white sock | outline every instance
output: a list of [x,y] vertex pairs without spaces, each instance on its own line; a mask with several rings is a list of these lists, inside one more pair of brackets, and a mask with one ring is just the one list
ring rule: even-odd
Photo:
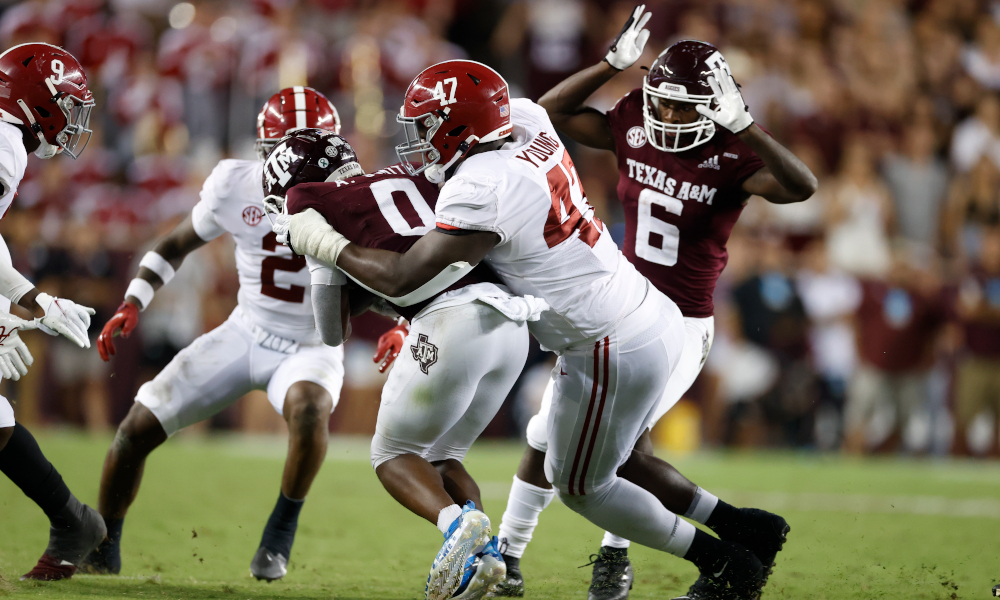
[[602,541],[602,547],[605,546],[620,549],[625,549],[629,548],[631,542],[624,538],[615,535],[606,531]]
[[525,482],[514,476],[506,509],[502,517],[498,538],[506,541],[506,546],[502,551],[508,556],[520,558],[531,539],[538,522],[539,515],[551,502],[555,494],[554,490],[541,488]]
[[704,525],[718,504],[719,498],[699,487],[696,492],[695,497],[684,516]]
[[437,526],[442,534],[446,534],[451,525],[462,513],[462,509],[458,504],[453,504],[441,510],[438,517]]
[[682,557],[688,552],[696,531],[693,525],[670,511],[651,493],[635,484],[618,476],[613,482],[585,495],[570,495],[560,492],[560,498],[565,505],[600,527],[615,531],[620,535],[637,543]]

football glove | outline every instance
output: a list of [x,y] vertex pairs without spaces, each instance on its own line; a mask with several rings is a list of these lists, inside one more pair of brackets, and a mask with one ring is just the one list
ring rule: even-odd
[[716,67],[708,78],[708,82],[712,89],[718,106],[713,110],[704,105],[698,104],[694,107],[698,113],[712,120],[735,134],[743,131],[751,126],[754,121],[731,74]]
[[139,309],[136,305],[129,302],[123,302],[118,308],[115,314],[105,325],[97,341],[97,346],[100,357],[106,362],[116,353],[113,338],[117,335],[128,338],[137,325]]
[[402,350],[404,341],[409,331],[408,324],[404,319],[400,318],[397,325],[380,336],[378,343],[376,352],[373,358],[373,362],[379,363],[379,372],[384,373],[391,365]]
[[645,5],[640,5],[636,7],[614,42],[604,60],[614,68],[621,71],[630,67],[639,59],[650,34],[649,30],[643,28],[652,15],[647,11],[644,15]]
[[287,206],[284,198],[273,195],[269,195],[263,200],[265,214],[272,226],[272,230],[276,235],[276,241],[287,246],[289,242],[288,232],[290,223],[290,216],[287,212]]
[[90,317],[96,313],[94,309],[76,303],[67,299],[53,297],[45,293],[39,293],[36,297],[36,301],[46,314],[39,321],[39,328],[46,333],[53,336],[62,335],[82,348],[87,348],[91,346],[87,331],[90,325]]
[[34,329],[38,327],[37,321],[26,321],[8,313],[1,313],[0,318],[0,378],[5,378],[17,381],[22,376],[27,374],[28,368],[33,362],[33,358],[24,342],[19,338],[19,330]]

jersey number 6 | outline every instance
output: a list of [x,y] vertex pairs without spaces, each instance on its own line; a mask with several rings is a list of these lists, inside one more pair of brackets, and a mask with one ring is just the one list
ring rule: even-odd
[[[649,189],[643,189],[638,198],[638,215],[635,248],[636,256],[650,262],[670,267],[677,264],[680,233],[679,228],[657,217],[654,213],[681,215],[683,208],[683,201]],[[655,239],[659,237],[659,244],[654,244]]]
[[[290,257],[270,256],[263,259],[261,265],[261,294],[279,300],[292,303],[300,303],[304,302],[305,287],[297,285],[291,285],[287,288],[276,286],[274,280],[274,271],[298,272],[306,267],[306,261],[304,256],[294,255]],[[276,234],[272,231],[263,238],[262,245],[265,251],[274,252],[277,248]]]

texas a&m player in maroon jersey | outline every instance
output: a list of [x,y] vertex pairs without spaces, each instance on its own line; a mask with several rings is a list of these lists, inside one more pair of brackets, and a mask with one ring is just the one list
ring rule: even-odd
[[[731,230],[752,194],[777,204],[804,201],[816,191],[816,178],[800,160],[753,122],[722,54],[711,44],[690,40],[677,42],[661,53],[651,66],[642,86],[628,93],[606,114],[583,104],[601,86],[638,60],[649,34],[642,28],[651,15],[640,5],[629,19],[605,60],[564,80],[539,100],[559,132],[584,145],[616,153],[620,177],[617,190],[624,209],[626,228],[624,254],[646,278],[676,303],[685,318],[686,342],[678,367],[671,375],[650,427],[682,397],[700,372],[713,341],[713,291],[728,258],[726,246]],[[551,380],[539,412],[528,425],[527,437],[529,445],[514,482],[500,531],[501,548],[508,563],[508,575],[500,590],[506,595],[522,595],[524,587],[517,564],[553,491],[543,472],[547,415],[552,393]],[[628,540],[606,533],[594,567],[590,600],[626,599],[633,580],[627,554]],[[773,522],[781,537],[759,542],[730,538],[752,549],[768,570],[788,528],[780,517]],[[651,453],[648,431],[636,448]],[[715,598],[700,587],[691,589],[692,596]],[[701,505],[710,513],[718,502],[711,498]],[[726,531],[715,530],[726,540]]]
[[[481,263],[456,281],[434,280],[407,296],[377,303],[410,321],[410,329],[384,387],[371,454],[372,465],[387,491],[409,510],[437,525],[447,540],[457,540],[434,563],[427,584],[428,598],[479,598],[503,578],[505,568],[482,505],[477,486],[462,464],[467,451],[494,417],[524,367],[528,345],[527,319],[535,319],[547,305],[531,298],[512,297],[494,273]],[[403,253],[434,226],[438,187],[421,175],[411,176],[398,164],[365,176],[350,150],[348,163],[341,158],[350,147],[343,138],[319,130],[299,130],[278,142],[265,164],[264,185],[271,211],[281,205],[289,215],[314,211],[353,242],[366,247]],[[325,343],[338,346],[349,333],[348,315],[363,312],[376,297],[348,280],[342,272],[306,256],[312,276],[312,293],[318,328]]]

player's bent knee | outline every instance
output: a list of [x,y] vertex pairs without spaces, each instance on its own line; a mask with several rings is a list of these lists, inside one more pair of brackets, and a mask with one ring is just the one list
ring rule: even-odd
[[528,445],[542,453],[547,452],[547,419],[540,414],[537,414],[530,419],[526,429],[526,437]]
[[301,381],[292,385],[286,394],[284,403],[283,414],[290,427],[294,427],[301,430],[311,430],[327,423],[333,406],[333,401],[330,395],[324,388],[312,382]]
[[140,403],[135,402],[126,417],[119,426],[112,444],[112,449],[118,454],[132,454],[137,452],[146,455],[165,441],[168,436],[156,416],[146,407]]
[[3,450],[9,441],[12,436],[14,431],[14,427],[6,427],[4,428],[0,428],[0,451],[4,451]]

